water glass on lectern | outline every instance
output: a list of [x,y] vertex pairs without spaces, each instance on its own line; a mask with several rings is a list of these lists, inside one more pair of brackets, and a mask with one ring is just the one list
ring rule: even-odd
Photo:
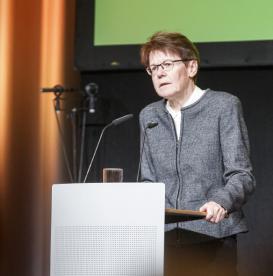
[[103,182],[123,182],[123,169],[121,168],[104,168],[103,171]]

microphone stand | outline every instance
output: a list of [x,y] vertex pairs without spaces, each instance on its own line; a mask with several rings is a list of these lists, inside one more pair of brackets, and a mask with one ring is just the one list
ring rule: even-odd
[[59,110],[56,109],[55,98],[53,101],[54,108],[54,112],[56,120],[59,133],[61,137],[61,144],[64,157],[65,161],[65,165],[71,182],[72,184],[74,181],[73,177],[69,163],[67,151],[64,141],[64,134],[62,129],[60,123],[58,116]]
[[[80,108],[74,107],[70,109],[65,109],[61,108],[61,101],[65,99],[62,98],[63,93],[74,92],[80,92],[84,94],[80,89],[69,88],[65,88],[60,85],[56,85],[49,88],[41,88],[40,91],[44,93],[54,93],[55,97],[53,100],[54,111],[58,129],[61,139],[61,144],[64,157],[65,165],[69,178],[71,183],[81,182],[81,180],[83,169],[83,157],[85,140],[86,126],[86,120],[87,114],[88,110],[87,106],[87,102],[90,101],[89,96],[85,96]],[[60,112],[68,112],[71,123],[72,133],[72,169],[68,156],[67,147],[65,143],[64,132],[62,128],[60,123],[59,116]],[[82,112],[82,126],[80,136],[80,145],[78,145],[78,116],[77,116],[79,112]],[[78,148],[80,153],[78,155]]]
[[80,147],[80,153],[79,164],[78,177],[78,181],[76,182],[80,183],[81,181],[82,174],[83,170],[83,157],[85,141],[86,125],[86,110],[83,111],[82,120],[81,136]]
[[[86,125],[87,113],[89,114],[90,113],[95,114],[89,110],[87,106],[86,106],[89,101],[90,96],[86,96],[82,104],[82,108],[77,108],[79,109],[74,108],[73,107],[71,116],[72,130],[72,136],[73,158],[73,168],[74,182],[79,183],[81,183],[82,176],[83,170],[83,158],[85,143]],[[78,138],[77,128],[78,130],[77,123],[77,112],[82,112],[81,124],[80,139],[80,143],[78,144]],[[79,151],[79,156],[78,154]]]
[[72,131],[72,153],[73,159],[72,157],[73,163],[72,162],[73,171],[74,181],[76,181],[77,177],[77,121],[76,114],[77,110],[74,108],[73,108],[71,113],[71,117]]
[[[96,84],[92,83],[92,87],[96,88],[96,93],[92,93],[85,95],[84,100],[82,103],[82,107],[80,108],[73,107],[70,111],[70,115],[69,117],[71,121],[72,131],[72,172],[70,167],[62,128],[59,121],[58,114],[61,111],[66,111],[65,109],[61,109],[61,105],[60,102],[62,93],[66,92],[79,91],[78,89],[72,89],[74,88],[66,89],[60,85],[57,85],[52,88],[42,88],[41,91],[44,92],[53,92],[56,96],[53,103],[58,127],[62,142],[63,153],[64,155],[66,167],[69,175],[70,181],[75,183],[76,181],[80,184],[83,168],[83,156],[85,140],[86,124],[86,112],[94,113],[95,109],[94,104],[94,98],[90,99],[91,95],[93,97],[97,95],[97,90],[98,88]],[[134,114],[128,114],[114,120],[109,124],[106,125],[103,129],[100,136],[87,172],[84,178],[84,183],[85,183],[92,165],[102,137],[106,129],[111,126],[116,126],[132,118]],[[77,170],[78,145],[77,140],[77,114],[78,110],[83,112],[82,119],[82,124],[80,144],[79,169]],[[89,108],[86,108],[86,103],[88,99],[89,103]],[[90,103],[91,99],[93,101],[91,105]]]
[[[83,171],[83,158],[85,142],[86,125],[86,121],[87,113],[89,113],[94,114],[96,110],[95,110],[94,106],[91,110],[90,107],[90,102],[92,99],[93,101],[97,100],[98,90],[98,85],[94,83],[92,83],[92,86],[95,87],[96,92],[94,96],[90,91],[90,84],[85,87],[85,92],[87,96],[85,98],[83,104],[84,108],[83,109],[81,129],[80,149],[79,163],[78,174],[77,182],[81,184],[81,180]],[[89,103],[89,107],[88,108],[86,107],[87,103]]]

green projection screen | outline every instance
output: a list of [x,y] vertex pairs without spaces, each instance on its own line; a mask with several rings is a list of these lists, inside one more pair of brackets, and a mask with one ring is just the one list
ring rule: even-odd
[[194,0],[190,1],[178,0],[77,0],[76,53],[76,67],[83,71],[138,69],[142,68],[139,62],[139,47],[153,33],[160,30],[181,32],[195,42],[201,54],[201,67],[248,66],[273,66],[273,21],[272,16],[273,0],[205,0]]
[[193,1],[179,0],[97,0],[95,3],[95,28],[94,45],[98,46],[102,45],[137,44],[141,44],[153,33],[159,30],[168,30],[181,32],[195,42],[245,41],[258,40],[269,40],[273,39],[273,0],[197,0]]

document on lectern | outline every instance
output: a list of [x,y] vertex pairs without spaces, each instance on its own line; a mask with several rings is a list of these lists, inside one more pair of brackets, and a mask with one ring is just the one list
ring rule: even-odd
[[165,202],[165,186],[161,183],[92,183],[88,184],[54,184],[52,190],[51,250],[51,257],[50,276],[86,275],[146,276],[163,276],[164,236]]

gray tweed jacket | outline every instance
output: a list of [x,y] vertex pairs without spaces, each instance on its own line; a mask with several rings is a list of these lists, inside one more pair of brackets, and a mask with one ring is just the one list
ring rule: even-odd
[[181,130],[180,139],[177,140],[175,128],[172,118],[166,109],[164,100],[153,103],[144,108],[140,114],[140,125],[143,139],[144,130],[149,122],[158,122],[157,126],[151,129],[147,129],[141,166],[141,181],[161,182],[165,183],[166,195],[166,208],[172,208],[198,210],[205,203],[209,201],[215,201],[229,211],[229,217],[216,225],[202,220],[165,225],[167,231],[178,227],[214,237],[219,238],[247,231],[247,225],[241,208],[255,188],[255,180],[252,173],[252,168],[249,156],[249,143],[246,125],[243,118],[241,104],[238,98],[225,92],[207,90],[200,100],[181,110]]

